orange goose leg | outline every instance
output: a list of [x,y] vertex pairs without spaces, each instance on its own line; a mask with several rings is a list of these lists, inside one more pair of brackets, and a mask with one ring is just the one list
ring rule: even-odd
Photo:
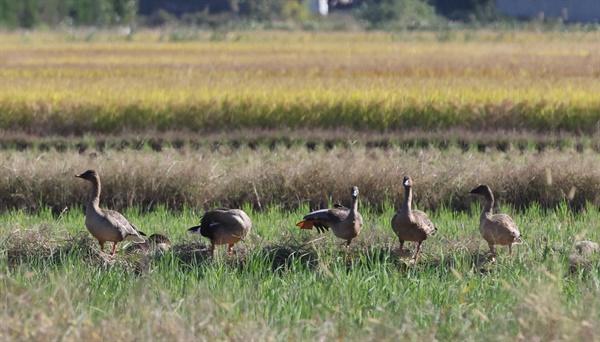
[[112,252],[111,257],[114,257],[116,252],[117,244],[117,242],[114,242],[113,244],[113,248]]

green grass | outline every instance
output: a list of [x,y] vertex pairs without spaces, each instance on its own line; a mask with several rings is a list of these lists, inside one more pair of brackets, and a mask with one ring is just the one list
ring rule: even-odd
[[77,207],[56,219],[48,209],[32,216],[21,211],[1,213],[2,251],[0,285],[2,290],[0,338],[4,340],[93,339],[215,339],[296,340],[333,339],[356,340],[374,339],[393,340],[513,340],[517,338],[551,340],[593,340],[599,337],[593,327],[600,325],[600,266],[598,257],[581,258],[575,267],[573,242],[581,239],[600,240],[595,224],[600,220],[598,209],[590,206],[579,214],[572,214],[565,205],[549,212],[533,207],[521,215],[504,206],[501,210],[512,215],[525,237],[525,244],[516,247],[516,255],[510,260],[504,247],[496,264],[486,262],[487,247],[477,232],[479,207],[460,213],[444,210],[430,214],[440,233],[426,242],[420,262],[413,268],[406,267],[407,259],[396,258],[397,242],[389,226],[394,204],[385,202],[383,214],[361,206],[366,225],[348,253],[332,234],[320,236],[313,231],[301,231],[294,225],[309,208],[286,212],[272,207],[257,213],[246,207],[255,224],[249,239],[236,245],[235,256],[226,256],[222,245],[213,261],[203,258],[201,252],[187,253],[192,248],[200,248],[197,236],[189,236],[184,229],[196,223],[201,212],[187,209],[175,214],[162,209],[143,214],[137,209],[125,210],[125,215],[147,233],[165,233],[173,239],[174,247],[171,252],[146,259],[138,255],[129,256],[120,251],[115,261],[108,261],[99,255],[98,248],[85,229],[82,210]]

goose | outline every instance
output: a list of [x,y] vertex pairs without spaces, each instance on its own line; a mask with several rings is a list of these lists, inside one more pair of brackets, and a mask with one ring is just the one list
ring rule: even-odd
[[352,201],[352,207],[349,209],[338,204],[334,205],[334,209],[323,209],[314,211],[303,217],[303,221],[296,224],[302,229],[312,229],[314,225],[317,229],[317,231],[321,233],[330,228],[336,237],[346,240],[346,247],[348,248],[352,240],[359,235],[363,225],[363,220],[362,216],[358,211],[358,198],[359,192],[358,187],[354,186],[350,189]]
[[417,242],[416,252],[410,262],[411,265],[417,262],[422,243],[430,236],[434,236],[437,230],[426,213],[418,210],[412,210],[412,188],[413,182],[410,176],[405,176],[403,180],[403,184],[405,191],[405,199],[400,211],[395,214],[391,221],[391,225],[393,230],[398,237],[400,244],[399,256],[403,255],[403,248],[405,241],[410,241]]
[[516,224],[510,216],[505,214],[493,214],[494,197],[492,191],[488,185],[481,185],[469,192],[469,193],[482,196],[484,198],[485,204],[484,209],[480,217],[480,222],[479,229],[481,234],[488,244],[492,255],[492,261],[495,261],[496,252],[495,245],[508,245],[511,258],[512,256],[512,244],[516,242],[521,236]]
[[207,212],[202,216],[200,225],[189,228],[188,232],[199,234],[208,238],[211,242],[211,256],[214,255],[215,246],[219,244],[229,244],[228,253],[232,255],[234,244],[244,238],[252,229],[252,223],[250,217],[243,211],[238,209],[218,208]]
[[169,250],[171,246],[171,241],[167,236],[160,234],[151,234],[148,238],[144,243],[140,243],[129,246],[126,250],[127,253],[138,251],[144,252],[155,251],[165,252]]
[[113,247],[111,257],[115,256],[117,244],[123,240],[132,241],[136,243],[143,243],[146,241],[140,236],[146,236],[117,211],[100,209],[99,205],[101,189],[101,182],[98,173],[94,170],[89,170],[76,176],[92,183],[92,192],[86,209],[85,218],[85,224],[88,230],[99,242],[101,251],[103,251],[105,242],[113,242]]
[[580,241],[575,244],[575,247],[577,251],[580,255],[589,255],[594,253],[595,252],[600,251],[600,245],[595,242],[583,240],[585,241]]

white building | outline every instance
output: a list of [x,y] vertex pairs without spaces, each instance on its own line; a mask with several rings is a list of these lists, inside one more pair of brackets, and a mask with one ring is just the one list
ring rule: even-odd
[[319,13],[320,15],[327,16],[329,12],[328,0],[311,0],[309,3],[309,7],[312,12]]

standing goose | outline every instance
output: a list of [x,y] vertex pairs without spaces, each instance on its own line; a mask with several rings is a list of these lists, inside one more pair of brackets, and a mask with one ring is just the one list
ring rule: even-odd
[[349,247],[352,240],[359,235],[363,225],[362,215],[358,211],[358,196],[359,192],[358,187],[354,186],[351,188],[352,206],[351,210],[340,205],[334,205],[334,209],[323,209],[314,211],[304,216],[302,221],[296,224],[302,229],[311,229],[315,226],[320,233],[331,228],[335,236],[347,241],[346,247]]
[[243,211],[238,209],[218,208],[207,212],[202,216],[200,225],[187,229],[192,233],[199,234],[211,240],[211,257],[214,253],[215,245],[220,244],[229,244],[228,253],[232,254],[234,244],[244,238],[252,230],[252,223],[250,217]]
[[431,221],[426,213],[418,210],[412,210],[412,188],[413,182],[410,176],[405,176],[403,182],[405,193],[405,199],[400,211],[395,214],[391,221],[392,228],[399,239],[400,245],[400,249],[399,256],[403,254],[404,241],[410,241],[417,242],[416,253],[409,263],[413,264],[417,262],[422,243],[430,236],[435,235],[437,229]]
[[482,196],[485,201],[485,206],[480,218],[480,222],[479,229],[481,234],[488,244],[492,255],[492,260],[495,261],[496,252],[495,249],[495,245],[508,245],[509,247],[510,256],[512,257],[512,245],[520,237],[520,233],[516,225],[511,217],[505,214],[493,214],[492,210],[494,203],[494,197],[491,189],[486,185],[481,185],[470,191],[470,193]]
[[114,257],[118,243],[124,240],[128,240],[137,243],[144,243],[145,241],[140,235],[146,236],[141,232],[122,215],[116,211],[100,209],[99,205],[101,188],[100,178],[97,172],[93,170],[89,170],[76,176],[92,183],[92,192],[86,210],[85,217],[86,215],[85,223],[88,230],[99,242],[102,252],[105,242],[113,242],[113,247],[111,257]]

